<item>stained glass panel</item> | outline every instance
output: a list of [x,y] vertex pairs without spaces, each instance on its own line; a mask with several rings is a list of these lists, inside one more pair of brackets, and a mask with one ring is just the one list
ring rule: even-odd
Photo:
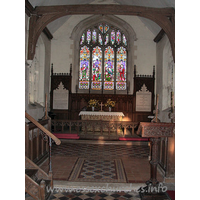
[[104,28],[104,33],[105,33],[109,30],[109,26],[107,25],[105,25]]
[[116,41],[118,45],[121,43],[121,34],[119,30],[118,30],[116,34]]
[[103,43],[102,38],[100,33],[99,36],[99,44],[102,45],[103,45]]
[[127,45],[127,41],[125,35],[123,33],[123,42],[126,47]]
[[116,89],[119,90],[125,90],[126,88],[126,67],[127,53],[125,48],[121,47],[117,49],[117,61],[116,65],[117,63],[116,79]]
[[92,42],[95,43],[96,43],[97,38],[97,34],[95,30],[93,30],[92,35]]
[[91,31],[89,29],[87,32],[87,43],[89,44],[91,40]]
[[108,46],[105,50],[104,63],[104,89],[107,90],[113,90],[114,88],[114,51],[112,47]]
[[82,35],[80,44],[83,44],[85,39],[85,33],[82,34],[84,35]]
[[115,42],[115,32],[116,31],[112,30],[111,35],[111,43],[114,44]]
[[79,89],[89,89],[89,77],[90,61],[90,52],[88,47],[86,46],[85,46],[81,48],[80,53],[80,65],[79,82]]
[[100,90],[102,87],[102,80],[101,76],[102,66],[102,52],[101,48],[97,46],[98,47],[93,48],[92,55],[92,81],[91,88],[95,90]]
[[101,25],[103,24],[99,25],[99,29],[103,34],[103,25]]
[[109,35],[107,33],[105,40],[105,45],[107,45],[109,40]]

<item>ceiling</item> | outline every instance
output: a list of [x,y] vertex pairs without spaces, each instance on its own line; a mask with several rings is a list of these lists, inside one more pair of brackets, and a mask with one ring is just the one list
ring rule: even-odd
[[[29,1],[33,7],[40,6],[44,6],[63,5],[69,5],[88,4],[109,4],[128,5],[140,6],[151,7],[160,8],[171,7],[175,8],[175,0],[29,0]],[[71,16],[66,16],[61,18],[60,18],[50,23],[47,27],[50,31],[52,34],[64,24],[70,17]],[[150,20],[145,18],[139,17],[140,19],[151,32],[156,36],[159,32],[161,29],[156,23]]]

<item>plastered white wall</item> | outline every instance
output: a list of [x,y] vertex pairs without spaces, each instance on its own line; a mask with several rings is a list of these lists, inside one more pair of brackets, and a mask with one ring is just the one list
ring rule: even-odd
[[[32,61],[28,61],[27,58],[28,36],[29,17],[26,15],[25,15],[25,53],[26,57],[25,64],[25,109],[27,113],[37,120],[42,118],[44,115],[44,107],[40,105],[36,104],[34,106],[29,103],[29,68]],[[41,33],[40,38],[41,41],[42,39],[44,46],[44,50],[45,50],[43,55],[41,55],[44,59],[43,66],[44,64],[43,82],[38,85],[38,91],[39,89],[39,88],[43,87],[43,88],[41,96],[44,97],[46,93],[47,95],[48,93],[48,103],[50,98],[49,96],[50,90],[50,67],[51,47],[51,42],[46,36],[44,33]]]
[[[144,74],[151,75],[153,70],[153,65],[157,64],[156,63],[156,45],[153,40],[155,37],[151,31],[145,26],[137,16],[116,16],[124,20],[130,24],[136,33],[137,39],[134,43],[134,57],[132,66],[137,65],[137,74]],[[72,31],[77,24],[84,19],[89,17],[91,15],[74,15],[69,18],[67,22],[60,27],[53,35],[51,55],[51,61],[54,66],[54,73],[65,73],[69,72],[71,62],[73,66],[73,42],[70,38]]]

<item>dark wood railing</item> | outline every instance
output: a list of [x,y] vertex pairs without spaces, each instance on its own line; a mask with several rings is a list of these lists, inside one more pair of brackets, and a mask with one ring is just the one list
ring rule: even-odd
[[109,135],[112,134],[110,133],[118,135],[116,134],[120,132],[119,131],[124,135],[126,135],[128,129],[132,136],[134,133],[134,129],[138,126],[139,122],[125,121],[113,121],[93,120],[58,120],[54,119],[56,120],[51,120],[52,130],[52,132],[71,133],[70,134],[76,133],[77,134],[83,134],[87,135],[88,131],[89,132],[95,133],[97,131],[102,134],[102,133],[106,131]]
[[31,160],[35,163],[38,164],[40,163],[48,157],[50,149],[51,141],[52,140],[54,140],[57,145],[58,145],[62,142],[50,132],[51,128],[51,119],[46,119],[38,121],[40,122],[37,121],[27,113],[25,111],[25,117],[30,121],[29,123],[25,123],[25,155]]

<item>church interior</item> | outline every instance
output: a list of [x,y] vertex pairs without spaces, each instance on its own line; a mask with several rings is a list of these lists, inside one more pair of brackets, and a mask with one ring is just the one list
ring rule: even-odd
[[[150,1],[140,0],[58,0],[25,0],[25,199],[32,199],[137,199],[175,199],[175,58],[175,0],[154,0]],[[163,189],[163,192],[152,192],[146,191],[151,187]],[[47,191],[47,186],[58,189]],[[148,189],[143,193],[144,188]],[[67,191],[62,191],[63,187]]]

